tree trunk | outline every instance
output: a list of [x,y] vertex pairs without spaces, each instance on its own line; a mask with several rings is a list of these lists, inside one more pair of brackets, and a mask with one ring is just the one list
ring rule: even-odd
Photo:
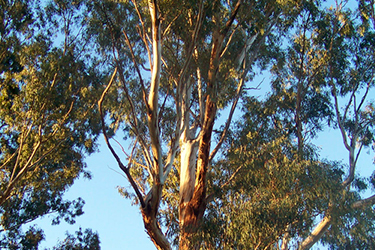
[[206,205],[206,175],[209,162],[210,149],[212,132],[217,109],[216,102],[216,97],[217,93],[215,83],[219,62],[219,55],[224,36],[218,32],[215,32],[213,36],[213,42],[210,61],[210,68],[208,74],[207,92],[208,94],[205,101],[205,108],[204,121],[201,132],[201,136],[199,142],[199,146],[194,191],[192,197],[188,203],[184,202],[187,205],[183,207],[184,212],[180,218],[180,241],[180,249],[191,249],[189,242],[189,235],[197,230],[197,226],[205,211]]
[[[207,170],[210,163],[210,158],[211,138],[217,110],[217,85],[216,78],[220,63],[220,56],[222,51],[224,39],[232,24],[238,12],[242,0],[238,0],[229,20],[226,23],[224,29],[219,28],[212,33],[212,46],[208,72],[207,95],[205,100],[203,125],[200,134],[200,136],[195,180],[194,191],[191,200],[186,204],[187,201],[184,200],[183,214],[180,210],[180,240],[179,249],[181,250],[194,249],[189,242],[189,236],[197,230],[206,208],[206,189],[207,179],[206,181]],[[188,170],[191,171],[192,166],[188,166]],[[191,190],[189,191],[183,191],[190,194]]]
[[181,145],[181,153],[180,188],[180,198],[179,211],[180,225],[183,226],[185,217],[185,209],[188,203],[193,196],[195,180],[196,163],[198,144],[191,140],[185,140]]
[[152,36],[153,58],[151,77],[151,84],[147,104],[146,102],[147,111],[148,125],[150,136],[153,159],[152,171],[153,179],[152,187],[145,199],[144,205],[141,209],[145,228],[148,234],[158,250],[159,249],[167,250],[171,249],[170,244],[162,232],[158,223],[157,216],[160,204],[164,179],[164,171],[162,161],[162,156],[160,139],[158,121],[158,101],[160,80],[161,62],[161,42],[160,19],[158,11],[157,0],[149,0],[148,2],[152,23]]
[[165,236],[162,232],[159,226],[157,219],[157,215],[159,207],[162,190],[162,184],[154,185],[145,199],[145,207],[142,207],[141,211],[146,231],[150,237],[157,249],[164,250],[170,250],[171,248],[170,244]]

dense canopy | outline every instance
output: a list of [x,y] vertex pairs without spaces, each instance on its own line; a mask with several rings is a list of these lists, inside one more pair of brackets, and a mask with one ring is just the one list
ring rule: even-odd
[[[358,165],[359,155],[367,149],[373,156],[375,144],[374,78],[375,74],[375,24],[374,1],[253,0],[147,1],[126,0],[78,1],[57,0],[43,2],[9,0],[1,1],[0,78],[0,150],[1,180],[0,186],[1,244],[6,248],[17,249],[27,246],[37,247],[43,236],[42,230],[35,227],[23,233],[21,225],[46,214],[55,213],[54,224],[64,219],[72,223],[82,213],[83,200],[64,201],[63,194],[79,175],[89,176],[84,164],[84,156],[93,152],[97,135],[102,132],[108,147],[130,184],[128,188],[120,188],[120,192],[140,208],[145,228],[156,249],[307,249],[319,242],[333,249],[373,249],[375,244],[374,232],[375,175],[361,176],[361,170],[371,167]],[[343,145],[347,151],[346,161],[339,162],[324,158],[314,140],[328,129],[339,131]],[[60,242],[56,249],[97,249],[99,243],[98,236],[90,230],[79,230],[76,237],[69,234],[64,242]],[[130,150],[117,151],[112,143],[128,144]],[[123,143],[111,139],[116,133],[125,134]],[[267,80],[259,81],[261,73]]]

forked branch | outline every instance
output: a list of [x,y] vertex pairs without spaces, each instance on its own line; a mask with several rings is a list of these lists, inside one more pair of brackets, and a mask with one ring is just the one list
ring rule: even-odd
[[115,68],[114,72],[111,78],[109,83],[103,92],[98,102],[98,107],[100,115],[102,126],[102,130],[107,146],[112,154],[116,160],[121,170],[125,173],[139,200],[143,208],[144,206],[145,208],[145,203],[142,195],[137,185],[131,175],[128,167],[125,167],[121,160],[113,148],[109,141],[105,126],[105,122],[103,113],[102,108],[102,103],[106,95],[112,84],[117,73],[117,68]]

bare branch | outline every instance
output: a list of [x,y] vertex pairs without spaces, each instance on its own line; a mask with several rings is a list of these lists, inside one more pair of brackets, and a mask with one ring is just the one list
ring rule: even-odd
[[145,101],[146,99],[146,92],[144,83],[141,72],[138,65],[133,49],[133,48],[128,37],[126,32],[123,29],[122,33],[123,32],[125,39],[126,42],[129,48],[132,58],[132,60],[139,78],[142,89],[143,97]]
[[327,216],[325,216],[322,220],[315,228],[307,238],[303,241],[298,249],[299,250],[305,250],[309,249],[319,240],[329,227],[330,226],[332,222],[331,217]]
[[109,83],[106,88],[103,92],[99,101],[98,102],[98,107],[101,119],[102,125],[102,131],[107,145],[112,154],[116,160],[121,170],[125,173],[135,192],[143,208],[144,206],[145,208],[145,203],[137,185],[134,181],[130,173],[128,168],[124,166],[122,162],[110,143],[107,134],[105,126],[105,123],[102,108],[102,103],[105,97],[113,82],[117,72],[117,68],[115,68],[114,72],[111,78]]
[[359,113],[361,108],[365,101],[369,92],[371,85],[369,84],[373,81],[371,80],[370,80],[367,85],[366,90],[364,94],[361,99],[360,103],[357,108],[356,111],[356,113]]
[[[152,166],[152,162],[150,154],[147,146],[139,131],[138,132],[138,127],[139,127],[134,104],[127,88],[121,66],[117,64],[119,68],[119,74],[121,83],[123,84],[125,95],[130,105],[131,109],[131,114],[133,122],[132,123],[133,129],[141,146],[147,161],[150,166]],[[147,102],[145,100],[145,102],[147,106]]]
[[18,151],[14,152],[11,156],[10,155],[6,161],[5,159],[5,162],[0,166],[0,170],[1,169],[5,168],[8,163],[16,156],[17,152]]
[[350,147],[347,141],[347,138],[345,130],[343,126],[342,121],[340,115],[339,106],[338,101],[336,88],[334,85],[334,83],[331,83],[332,89],[332,94],[334,98],[335,104],[335,108],[337,121],[340,129],[343,141],[346,149],[350,151]]
[[161,35],[164,37],[170,29],[170,28],[172,25],[177,19],[181,14],[183,10],[182,8],[180,11],[168,25],[164,30],[163,34]]
[[357,153],[354,161],[354,165],[356,165],[359,157],[364,145],[363,146],[362,142]]
[[147,39],[147,35],[144,22],[141,14],[138,8],[137,4],[135,0],[131,0],[135,7],[137,14],[142,26],[142,35],[141,33],[142,40],[144,43],[145,44],[148,55],[148,57],[150,64],[150,68],[152,72],[151,54],[151,53]]
[[28,161],[25,164],[19,172],[18,172],[16,176],[14,176],[16,171],[16,166],[14,167],[11,178],[10,179],[8,185],[6,189],[0,197],[0,207],[9,197],[10,199],[10,194],[12,191],[15,185],[18,181],[25,173],[29,168],[29,165],[33,159],[40,146],[40,145],[41,142],[39,140],[36,146],[35,144],[33,151],[29,157]]
[[180,86],[180,91],[182,91],[183,87],[181,83],[185,76],[186,72],[189,67],[191,59],[194,53],[198,36],[201,26],[203,22],[203,10],[204,6],[203,4],[203,0],[200,1],[199,11],[196,24],[192,35],[192,42],[189,47],[187,57],[181,70],[177,81],[178,86]]
[[233,30],[230,36],[229,37],[229,38],[226,45],[220,54],[220,58],[222,58],[227,50],[235,33],[239,25],[237,24],[235,28]]
[[244,79],[247,72],[245,69],[245,61],[243,64],[244,70],[236,91],[236,95],[234,101],[233,101],[231,109],[225,125],[225,127],[221,135],[221,137],[218,143],[214,149],[211,153],[209,157],[209,162],[211,162],[220,148],[222,144],[229,129],[229,127],[232,121],[233,115],[236,109],[237,104],[241,94],[244,83]]
[[232,24],[234,21],[238,12],[242,1],[240,0],[238,0],[235,6],[233,11],[232,12],[230,17],[226,23],[224,29],[220,32],[225,36],[226,34],[229,30],[232,25]]
[[242,168],[244,165],[242,165],[235,170],[235,171],[225,183],[221,185],[221,188],[223,188],[232,182],[232,181]]
[[368,206],[373,205],[375,204],[375,195],[373,195],[368,198],[360,200],[354,203],[353,203],[352,207],[355,209],[362,209]]
[[[21,155],[21,151],[23,150],[23,145],[26,138],[30,133],[32,129],[32,125],[28,125],[28,128],[26,133],[26,135],[24,131],[23,131],[19,147],[18,146],[17,153],[18,151],[16,161],[13,168],[12,174],[10,178],[10,180],[12,180],[17,170]],[[25,120],[27,119],[26,117]],[[26,124],[26,121],[25,122]]]

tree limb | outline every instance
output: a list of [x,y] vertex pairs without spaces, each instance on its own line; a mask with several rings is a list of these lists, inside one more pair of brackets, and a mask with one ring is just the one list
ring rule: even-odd
[[151,83],[150,90],[148,98],[148,108],[147,112],[148,124],[151,142],[151,147],[153,155],[153,166],[155,175],[158,182],[163,177],[162,156],[162,152],[161,148],[159,131],[158,118],[158,103],[160,79],[161,65],[161,40],[160,19],[158,11],[157,0],[150,0],[148,1],[152,24],[152,34],[153,56],[153,65],[151,73]]
[[354,203],[353,203],[352,207],[355,209],[361,209],[368,206],[373,205],[375,204],[375,195],[373,195],[368,198],[360,200]]
[[140,34],[144,43],[145,44],[148,55],[148,57],[150,64],[150,68],[152,72],[152,70],[151,57],[151,53],[148,42],[146,36],[147,32],[146,34],[145,25],[143,19],[139,10],[137,4],[135,0],[131,0],[135,7],[137,14],[142,26],[142,34]]
[[329,227],[331,225],[332,221],[330,216],[325,216],[322,220],[315,228],[311,233],[301,244],[298,249],[299,250],[305,250],[309,249],[318,241],[319,241],[322,236],[326,231]]
[[103,113],[102,108],[102,103],[107,93],[113,82],[117,72],[117,68],[115,68],[114,72],[111,78],[109,83],[106,88],[103,92],[98,102],[98,107],[101,119],[102,127],[102,131],[107,145],[112,154],[116,160],[121,170],[125,173],[139,200],[143,208],[144,206],[145,208],[145,203],[142,194],[141,194],[137,185],[134,181],[129,171],[129,168],[125,167],[117,154],[110,143],[107,134],[105,126],[105,122]]

